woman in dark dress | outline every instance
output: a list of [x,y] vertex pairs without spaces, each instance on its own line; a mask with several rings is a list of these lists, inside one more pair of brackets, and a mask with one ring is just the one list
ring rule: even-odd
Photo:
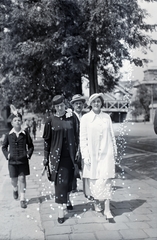
[[72,181],[75,173],[77,169],[77,166],[75,162],[75,158],[78,146],[78,135],[79,137],[78,120],[73,114],[71,110],[66,110],[66,106],[64,101],[64,97],[60,95],[57,95],[53,98],[52,103],[54,106],[56,113],[49,118],[45,124],[43,136],[44,140],[44,163],[43,161],[44,166],[48,165],[50,161],[51,180],[55,186],[55,202],[58,203],[58,223],[64,223],[64,217],[63,204],[67,204],[67,209],[72,210],[73,208],[69,198],[69,195],[72,190]]

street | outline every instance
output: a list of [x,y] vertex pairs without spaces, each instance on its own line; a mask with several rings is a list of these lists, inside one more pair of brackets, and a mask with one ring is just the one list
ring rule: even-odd
[[124,137],[123,135],[122,137],[122,131],[123,130],[119,131],[120,135],[118,142],[122,142],[122,147],[120,148],[118,144],[119,154],[120,154],[122,158],[120,162],[121,165],[129,168],[146,177],[150,177],[155,180],[157,180],[157,173],[156,175],[157,169],[157,135],[154,133],[153,124],[149,123],[127,123],[121,128],[126,130]]
[[[48,181],[46,175],[41,176],[42,169],[43,147],[42,131],[37,133],[37,138],[34,142],[35,146],[35,150],[32,158],[30,161],[31,175],[27,177],[27,189],[26,193],[27,201],[27,209],[20,209],[19,200],[14,200],[12,194],[12,188],[8,174],[7,163],[1,153],[0,164],[1,168],[0,173],[0,209],[1,213],[0,224],[0,240],[78,240],[82,239],[99,240],[157,240],[157,186],[154,177],[156,174],[155,163],[156,165],[156,136],[153,131],[152,125],[142,123],[138,124],[126,123],[124,124],[114,124],[114,130],[116,135],[119,151],[124,154],[120,163],[123,171],[117,173],[115,180],[114,188],[115,192],[111,204],[111,208],[115,222],[111,223],[106,220],[102,213],[98,213],[94,211],[93,202],[86,199],[83,194],[82,189],[82,181],[78,179],[78,192],[71,194],[72,203],[75,208],[71,211],[65,210],[65,223],[60,225],[57,221],[57,205],[54,201],[54,192],[53,183]],[[135,165],[135,158],[136,160],[136,168]]]

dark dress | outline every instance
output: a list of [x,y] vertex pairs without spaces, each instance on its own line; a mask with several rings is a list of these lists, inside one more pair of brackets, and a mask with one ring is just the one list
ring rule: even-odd
[[51,116],[45,124],[43,137],[45,141],[44,144],[44,156],[46,159],[50,158],[51,181],[55,183],[55,202],[60,204],[67,203],[67,193],[72,190],[72,182],[74,174],[75,164],[75,156],[77,151],[78,145],[78,138],[79,134],[78,123],[78,119],[73,114],[70,118],[65,115],[61,117]]

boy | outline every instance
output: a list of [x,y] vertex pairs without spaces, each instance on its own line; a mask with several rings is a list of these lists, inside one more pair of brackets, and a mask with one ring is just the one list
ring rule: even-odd
[[10,132],[6,134],[2,144],[2,151],[4,155],[8,161],[8,165],[9,173],[11,179],[11,183],[13,187],[13,195],[14,199],[18,199],[18,182],[19,180],[20,198],[20,202],[21,208],[25,208],[27,207],[25,198],[26,182],[26,175],[30,175],[29,163],[28,159],[30,159],[32,155],[34,150],[34,146],[31,138],[28,132],[21,129],[22,121],[22,116],[18,111],[16,115],[15,113],[10,116],[11,118],[11,123],[13,128],[12,128]]

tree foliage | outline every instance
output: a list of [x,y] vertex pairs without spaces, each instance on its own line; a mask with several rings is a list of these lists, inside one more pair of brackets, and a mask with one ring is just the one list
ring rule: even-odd
[[6,77],[5,85],[7,86],[10,81],[10,90],[12,93],[14,103],[20,96],[21,102],[36,104],[35,108],[42,111],[47,108],[53,95],[57,93],[64,93],[68,94],[76,91],[77,81],[80,81],[81,74],[84,70],[84,66],[86,65],[82,49],[84,49],[84,42],[79,34],[81,32],[82,18],[79,16],[80,12],[78,6],[72,1],[44,1],[21,1],[21,4],[14,4],[6,26],[9,30],[5,40],[8,46],[10,54],[6,51],[3,56],[3,73]]
[[149,110],[149,106],[151,102],[151,92],[149,88],[146,85],[142,84],[144,85],[140,85],[137,90],[136,98],[131,104],[132,108],[133,106],[134,108],[132,112],[132,115],[136,117],[142,114],[143,112],[144,116],[144,120],[147,121],[149,120],[150,116]]
[[144,51],[150,48],[156,41],[150,38],[146,33],[155,30],[155,25],[146,24],[145,20],[147,13],[139,7],[137,0],[119,0],[38,0],[2,1],[6,12],[1,11],[3,15],[2,22],[2,61],[1,71],[3,75],[3,82],[2,87],[4,99],[11,95],[15,105],[21,106],[26,105],[30,106],[37,111],[44,111],[50,107],[52,97],[58,93],[62,93],[69,97],[76,93],[81,93],[81,78],[84,74],[89,79],[90,93],[99,92],[98,81],[98,75],[101,76],[103,91],[108,91],[112,89],[121,77],[119,71],[123,64],[123,60],[126,59],[138,66],[142,66],[146,59],[135,58],[130,54],[130,50],[141,47]]

